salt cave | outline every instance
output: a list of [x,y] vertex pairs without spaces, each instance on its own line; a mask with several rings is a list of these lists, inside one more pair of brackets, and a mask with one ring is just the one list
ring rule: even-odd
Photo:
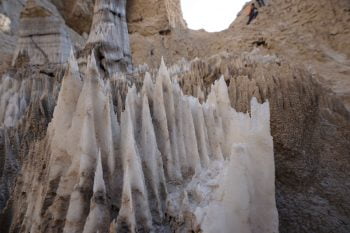
[[[182,16],[180,0],[0,0],[0,117],[0,232],[19,233],[153,232],[168,233],[197,232],[250,233],[293,232],[310,233],[349,232],[350,221],[349,176],[350,126],[348,80],[349,70],[349,2],[345,0],[318,0],[269,0],[265,7],[259,7],[259,17],[248,26],[244,8],[226,30],[215,33],[190,30]],[[213,11],[219,3],[210,3]]]

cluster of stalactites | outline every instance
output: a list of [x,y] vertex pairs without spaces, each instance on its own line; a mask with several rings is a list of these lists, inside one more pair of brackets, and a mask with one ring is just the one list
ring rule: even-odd
[[[229,105],[226,83],[221,78],[212,88],[212,93],[206,103],[201,104],[194,97],[184,96],[176,81],[172,81],[163,61],[154,84],[150,75],[146,74],[142,90],[138,93],[135,87],[129,88],[125,103],[125,109],[118,120],[112,102],[110,81],[101,79],[93,53],[88,60],[85,78],[82,82],[77,63],[72,52],[67,73],[63,81],[53,119],[48,128],[51,152],[49,183],[59,179],[56,196],[51,207],[47,209],[47,216],[54,216],[49,221],[64,221],[63,232],[130,232],[159,230],[166,225],[171,226],[165,218],[166,214],[174,217],[185,214],[173,209],[174,201],[170,199],[172,193],[186,189],[186,184],[205,171],[210,170],[212,162],[229,160],[232,155],[232,147],[234,143],[245,142],[253,133],[270,139],[268,115],[260,116],[268,112],[268,103],[260,105],[253,99],[252,104],[252,119],[248,115],[235,112]],[[37,231],[44,220],[40,214],[32,216],[33,224],[30,230]],[[31,206],[27,209],[40,208],[41,204]],[[57,207],[67,205],[66,212]],[[215,188],[210,186],[209,193],[213,193]],[[185,199],[174,205],[181,206]],[[200,202],[207,206],[211,201],[204,202]],[[185,211],[195,211],[189,207]],[[256,123],[264,127],[255,127]],[[272,210],[276,206],[269,206]],[[269,182],[273,184],[273,179]],[[266,185],[272,189],[271,185]]]
[[56,78],[49,79],[45,74],[35,78],[30,78],[22,80],[11,77],[11,75],[4,75],[0,81],[0,128],[6,128],[15,127],[22,122],[23,117],[27,115],[29,110],[33,111],[36,110],[49,120],[56,104],[56,98],[59,92],[58,85]]

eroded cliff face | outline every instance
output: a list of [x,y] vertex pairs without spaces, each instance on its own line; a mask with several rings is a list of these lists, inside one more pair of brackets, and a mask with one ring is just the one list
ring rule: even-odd
[[[125,12],[125,2],[97,1],[94,11],[92,1],[58,1],[32,0],[27,2],[1,1],[2,18],[0,39],[6,42],[2,49],[2,77],[0,81],[0,150],[1,182],[0,186],[1,232],[97,232],[169,231],[220,232],[276,232],[278,223],[274,200],[274,166],[276,166],[276,196],[280,232],[348,232],[350,224],[349,179],[346,175],[349,169],[350,131],[348,104],[348,66],[349,2],[338,0],[330,5],[325,1],[269,1],[269,7],[261,8],[259,17],[249,28],[245,24],[246,16],[242,13],[228,30],[214,34],[186,29],[178,1],[128,1]],[[36,26],[36,21],[55,26],[41,28],[52,32],[47,39]],[[170,66],[158,68],[162,55]],[[267,104],[259,105],[254,98],[260,103],[269,102],[271,125]],[[8,18],[17,23],[6,24]],[[68,56],[72,47],[76,52]]]
[[138,33],[144,36],[149,36],[157,34],[168,34],[172,29],[179,28],[185,28],[186,24],[183,18],[181,9],[180,0],[171,1],[167,0],[147,1],[136,0],[128,1],[127,6],[129,29],[129,33]]
[[171,63],[178,61],[184,57],[189,59],[202,58],[222,52],[235,53],[250,51],[257,47],[265,54],[275,54],[289,60],[290,64],[303,65],[309,69],[326,88],[331,88],[333,92],[342,98],[348,109],[350,109],[349,94],[350,85],[348,78],[350,74],[349,68],[350,46],[347,39],[350,35],[350,2],[345,0],[339,0],[331,2],[326,0],[318,1],[309,0],[287,1],[270,0],[267,7],[259,8],[259,18],[247,27],[247,10],[243,9],[238,17],[227,30],[216,33],[207,33],[202,30],[197,31],[172,29],[167,34],[146,36],[141,33],[131,32],[131,44],[132,50],[135,55],[134,64],[141,64],[146,63],[155,67],[162,56]]

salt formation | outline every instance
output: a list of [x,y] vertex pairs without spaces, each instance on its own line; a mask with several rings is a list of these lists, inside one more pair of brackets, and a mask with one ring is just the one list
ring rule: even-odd
[[[50,77],[46,75],[35,71],[34,68],[23,74],[5,74],[0,81],[0,164],[1,168],[0,177],[0,210],[3,210],[13,193],[13,188],[16,182],[17,176],[21,169],[21,158],[27,158],[32,155],[28,150],[35,147],[28,146],[29,142],[45,136],[47,128],[47,124],[51,121],[52,116],[56,103],[57,96],[59,91],[59,77]],[[36,77],[26,77],[30,72],[37,73]],[[20,149],[26,147],[26,153]]]
[[[51,115],[54,108],[57,95],[59,90],[57,84],[58,79],[54,78],[50,79],[45,75],[39,75],[34,78],[30,78],[22,80],[17,77],[15,78],[8,74],[3,76],[0,82],[0,127],[6,127],[8,128],[17,126],[20,122],[20,121],[27,112],[28,108],[34,105],[41,110],[43,114]],[[52,116],[46,116],[49,118]]]
[[28,60],[30,65],[55,64],[61,64],[67,61],[71,46],[71,42],[63,19],[53,4],[40,0],[28,0],[24,8],[21,13],[20,19],[19,38],[15,54],[14,53],[13,63],[22,62]]
[[131,55],[129,41],[129,37],[126,20],[126,0],[112,1],[114,0],[97,0],[95,3],[92,26],[86,47],[87,51],[90,51],[90,48],[94,48],[98,50],[102,66],[107,72],[109,76],[117,72],[122,72],[131,71]]
[[[165,107],[157,109],[166,114],[175,110],[176,132],[172,132],[174,117],[166,117],[161,126],[168,127],[170,156],[162,156],[157,138],[161,138],[155,120],[153,95],[154,83],[142,91],[143,72],[136,80],[133,74],[115,74],[120,80],[105,75],[99,43],[92,44],[85,54],[78,48],[76,53],[79,58],[80,74],[74,83],[80,91],[68,93],[61,92],[62,96],[77,95],[77,100],[62,112],[61,124],[55,126],[56,143],[46,135],[47,125],[51,120],[63,76],[56,74],[57,65],[43,66],[21,66],[22,62],[28,63],[31,54],[26,55],[28,49],[15,59],[16,66],[9,69],[16,46],[20,13],[28,0],[0,0],[0,75],[5,74],[0,82],[0,196],[0,232],[7,232],[11,224],[13,232],[27,232],[35,225],[32,231],[57,232],[75,228],[79,231],[98,229],[93,217],[107,206],[109,214],[100,221],[107,228],[120,231],[134,219],[119,213],[122,205],[124,214],[135,204],[121,203],[122,196],[143,201],[147,195],[154,231],[194,228],[193,224],[205,229],[224,225],[220,221],[210,224],[211,215],[201,216],[208,210],[220,205],[213,204],[222,191],[212,193],[203,206],[193,201],[201,199],[218,181],[229,186],[230,182],[220,178],[224,171],[231,175],[227,155],[231,148],[222,142],[236,125],[218,118],[217,108],[209,108],[209,102],[201,108],[211,90],[211,84],[223,74],[228,87],[231,106],[239,112],[251,111],[250,102],[253,96],[261,103],[269,99],[271,114],[271,130],[273,134],[276,163],[277,204],[279,209],[280,223],[282,232],[350,232],[349,176],[343,175],[350,169],[348,156],[350,151],[349,114],[343,104],[349,108],[349,61],[345,58],[350,55],[349,24],[349,0],[326,1],[298,0],[269,1],[269,7],[260,8],[259,23],[246,27],[246,14],[241,14],[228,30],[214,34],[182,28],[180,0],[132,0],[127,3],[128,26],[134,65],[146,63],[152,70],[163,55],[170,64],[184,57],[193,61],[185,62],[180,70],[176,66],[169,72],[172,80],[176,74],[183,93],[197,97],[199,102],[192,98],[192,103],[183,100],[176,87],[172,98],[170,93],[163,93]],[[77,132],[73,137],[65,137],[71,124],[83,83],[80,79],[86,77],[81,66],[94,48],[98,67],[102,77],[111,81],[103,85],[110,102],[101,116],[94,113],[86,119],[76,117],[82,124],[68,133]],[[57,13],[49,2],[55,5],[69,27],[83,35],[71,35],[71,40],[83,49],[91,27],[94,0],[39,0],[36,4]],[[129,193],[123,190],[124,173],[121,144],[122,138],[120,121],[125,107],[130,109],[137,148],[134,153],[140,156],[146,191],[143,184],[132,183]],[[98,161],[99,150],[101,154],[102,173],[106,191],[97,192],[91,187],[95,184],[96,162],[85,167],[77,179],[75,172],[80,171],[80,156]],[[38,45],[50,56],[56,56],[56,48],[47,47],[41,38],[58,45],[62,38],[58,34],[50,36],[30,34]],[[22,18],[22,22],[40,18],[40,22],[51,21],[53,17],[42,15],[45,10],[37,10]],[[135,84],[139,98],[128,97],[129,104],[124,106],[129,83]],[[75,142],[84,149],[65,155],[61,149]],[[48,31],[45,25],[33,23],[24,30],[37,32],[37,26]],[[237,227],[249,214],[245,213],[231,221]],[[70,166],[69,157],[75,152],[74,164],[66,176],[62,176]],[[135,217],[136,227],[142,225],[136,223],[150,212],[146,211]],[[235,153],[244,155],[247,151],[243,145],[235,149]],[[167,166],[176,179],[168,180],[168,170],[155,168]],[[201,128],[202,116],[198,109],[203,108],[205,128]],[[87,136],[85,132],[95,132],[97,141]],[[190,176],[199,171],[189,183],[181,180]],[[147,101],[150,117],[139,119],[141,112],[147,116]],[[83,204],[73,204],[80,194]],[[232,215],[212,210],[212,215]],[[63,49],[66,61],[70,46]],[[55,157],[54,166],[49,167],[49,159]],[[139,196],[134,195],[139,186],[143,190]],[[225,206],[236,202],[225,198]],[[145,217],[145,226],[149,227],[150,217]],[[155,71],[151,70],[151,79],[155,81]],[[82,214],[74,216],[76,206]],[[183,118],[184,113],[188,115],[193,122]],[[172,158],[173,165],[162,158]],[[32,215],[39,216],[37,221],[32,221]],[[139,162],[128,167],[141,167]],[[99,104],[89,104],[93,110]],[[31,51],[41,54],[37,47]],[[192,207],[199,207],[195,215]],[[174,99],[174,108],[168,101]],[[147,136],[153,130],[155,136]],[[224,162],[212,162],[213,158]],[[239,166],[236,173],[242,174]],[[242,207],[247,204],[242,198]],[[54,29],[56,24],[48,24]],[[84,140],[92,143],[92,148]],[[210,125],[206,122],[218,122]],[[186,139],[177,135],[186,135]],[[180,164],[181,172],[177,171]]]
[[0,126],[5,126],[9,127],[14,125],[14,122],[18,121],[21,114],[23,114],[27,104],[25,99],[19,99],[19,95],[23,94],[25,85],[23,85],[20,89],[18,80],[11,79],[9,76],[4,76],[0,83],[0,98],[1,96],[0,103]]
[[[216,232],[278,232],[278,216],[275,203],[273,144],[270,132],[268,103],[259,104],[254,98],[251,103],[251,115],[236,112],[230,105],[226,83],[222,78],[213,85],[207,101],[201,104],[195,97],[184,96],[175,78],[170,76],[163,61],[154,83],[147,73],[140,93],[133,87],[129,88],[125,103],[125,108],[118,120],[112,103],[110,81],[100,77],[94,54],[88,60],[86,77],[82,82],[75,54],[71,53],[68,70],[65,74],[52,121],[49,126],[47,139],[49,145],[47,170],[42,177],[34,176],[32,182],[33,190],[27,192],[27,208],[16,210],[22,212],[25,220],[19,223],[24,232],[42,232],[49,229],[66,232],[183,232],[191,231]],[[12,233],[20,226],[12,226]]]

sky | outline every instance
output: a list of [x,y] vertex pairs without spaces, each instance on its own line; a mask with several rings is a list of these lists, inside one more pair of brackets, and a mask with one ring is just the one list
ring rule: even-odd
[[236,17],[237,13],[239,13],[243,6],[248,0],[181,0],[182,9],[183,15],[187,23],[189,28],[197,30],[200,29],[204,29],[209,32],[213,32],[220,31],[227,29]]

